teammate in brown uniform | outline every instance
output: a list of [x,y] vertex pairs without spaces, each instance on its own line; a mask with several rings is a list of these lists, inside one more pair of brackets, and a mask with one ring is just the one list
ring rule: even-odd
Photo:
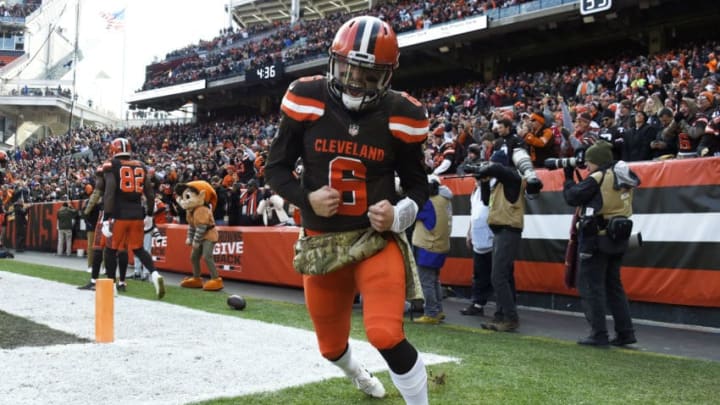
[[[93,226],[94,229],[92,241],[89,241],[88,249],[92,252],[91,269],[91,280],[85,285],[78,287],[78,289],[95,291],[96,281],[99,277],[106,249],[111,247],[111,238],[107,238],[102,231],[102,225],[101,221],[103,213],[101,200],[104,193],[104,172],[103,165],[96,167],[95,176],[95,187],[83,211],[83,215],[89,226]],[[117,252],[117,256],[119,268],[119,282],[117,285],[117,290],[122,291],[126,291],[125,277],[127,272],[128,260],[127,245]],[[115,271],[114,269],[106,273],[114,275]]]
[[[428,186],[423,164],[422,146],[428,133],[427,113],[421,103],[405,93],[390,90],[390,79],[399,62],[399,50],[396,35],[388,24],[375,17],[355,17],[341,26],[331,44],[328,76],[303,77],[290,85],[281,103],[282,116],[276,138],[272,144],[265,173],[267,181],[275,192],[300,208],[306,239],[322,237],[342,248],[344,237],[354,232],[373,231],[388,243],[373,255],[326,273],[308,274],[308,268],[299,268],[296,254],[296,270],[302,273],[307,307],[315,328],[321,354],[343,370],[358,388],[369,396],[384,397],[385,390],[380,381],[369,373],[352,355],[348,342],[353,301],[356,291],[362,295],[364,324],[368,339],[388,363],[392,380],[407,404],[424,404],[428,402],[426,368],[416,349],[406,340],[403,329],[406,278],[412,281],[414,269],[409,258],[404,231],[413,224],[418,210],[428,198]],[[293,172],[298,158],[302,158],[304,170],[299,182]],[[406,197],[397,196],[394,179],[397,173]]]
[[164,280],[155,269],[151,256],[143,247],[144,228],[146,223],[152,224],[153,205],[149,203],[147,209],[142,206],[142,196],[144,195],[147,201],[154,201],[154,191],[145,166],[142,162],[131,158],[131,144],[126,138],[116,138],[111,142],[112,159],[103,165],[104,181],[104,218],[102,226],[102,233],[107,237],[113,236],[111,245],[105,252],[105,262],[109,278],[114,278],[114,271],[116,264],[116,253],[119,248],[126,245],[151,273],[151,277],[158,299],[162,298],[165,293]]

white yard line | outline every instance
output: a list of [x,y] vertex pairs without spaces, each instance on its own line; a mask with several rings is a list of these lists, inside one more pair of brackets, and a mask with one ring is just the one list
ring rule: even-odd
[[[343,376],[342,372],[319,356],[314,334],[309,331],[251,320],[214,314],[156,301],[141,300],[120,295],[115,301],[115,342],[107,344],[76,344],[19,348],[10,350],[0,349],[0,402],[11,404],[176,404],[276,390]],[[58,330],[94,340],[95,293],[77,290],[74,286],[0,271],[0,310],[32,320]],[[387,371],[386,364],[376,350],[366,342],[353,340],[351,344],[355,354],[372,371]],[[460,360],[454,358],[426,353],[421,355],[426,365]],[[348,381],[348,394],[354,395],[352,386]]]

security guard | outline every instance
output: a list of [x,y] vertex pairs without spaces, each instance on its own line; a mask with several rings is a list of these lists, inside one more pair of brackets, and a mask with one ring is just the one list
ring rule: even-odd
[[[585,159],[589,173],[588,177],[576,184],[573,176],[575,168],[565,167],[564,198],[570,206],[581,207],[581,216],[578,222],[578,250],[579,264],[577,285],[583,304],[584,312],[592,330],[589,336],[578,341],[580,345],[603,346],[613,345],[620,346],[636,343],[628,302],[620,277],[620,268],[632,228],[632,221],[628,220],[632,213],[633,190],[640,182],[636,174],[622,161],[613,162],[612,145],[604,141],[600,141],[586,150]],[[606,303],[611,311],[617,336],[609,341],[606,324]]]

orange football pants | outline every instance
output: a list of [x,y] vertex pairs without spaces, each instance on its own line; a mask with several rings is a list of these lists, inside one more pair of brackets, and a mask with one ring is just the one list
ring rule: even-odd
[[111,248],[117,250],[121,250],[125,247],[130,250],[134,251],[143,247],[144,231],[144,223],[143,219],[116,219],[113,224],[112,229],[113,234],[111,240]]
[[383,250],[369,258],[325,275],[303,275],[303,280],[306,305],[314,326],[321,354],[326,358],[332,360],[339,358],[344,352],[347,346],[351,327],[351,319],[354,296],[358,291],[362,297],[364,327],[368,340],[376,348],[380,350],[392,348],[405,339],[403,327],[403,317],[405,301],[405,276],[404,261],[400,248],[394,240],[390,239]]

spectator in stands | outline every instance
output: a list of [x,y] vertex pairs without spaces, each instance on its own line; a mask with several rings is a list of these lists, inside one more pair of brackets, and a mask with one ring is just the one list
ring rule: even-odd
[[564,122],[565,120],[562,112],[555,113],[554,121],[551,128],[553,132],[555,153],[559,157],[569,157],[573,156],[573,148],[570,142],[571,131],[565,126]]
[[[720,107],[715,107],[714,111],[709,115],[710,117],[709,121],[705,128],[705,134],[699,146],[699,150],[700,156],[720,156]],[[715,99],[720,98],[720,94],[715,94]]]
[[583,148],[595,142],[598,133],[593,133],[593,128],[591,128],[591,124],[593,123],[592,118],[588,112],[583,112],[578,115],[575,122],[575,132],[570,139],[570,143],[574,153]]
[[263,225],[268,226],[284,225],[290,223],[290,218],[288,214],[288,209],[286,209],[286,204],[283,198],[277,194],[273,192],[269,186],[265,186],[261,193],[261,200],[258,206],[257,213],[261,217]]
[[74,208],[70,207],[69,203],[66,200],[62,205],[57,214],[57,229],[58,233],[57,250],[57,255],[60,256],[64,255],[66,256],[70,256],[72,252],[72,239],[73,229],[77,212]]
[[655,140],[658,130],[647,123],[647,114],[643,111],[635,111],[635,127],[630,130],[623,133],[622,160],[629,162],[645,160],[650,160],[652,157],[652,151],[649,145]]
[[257,209],[261,200],[262,193],[259,189],[256,181],[253,179],[247,183],[245,190],[241,192],[238,205],[239,209],[238,216],[238,225],[243,226],[257,226],[262,225],[262,217],[257,213]]
[[643,110],[648,117],[648,125],[656,128],[659,130],[662,126],[658,114],[663,107],[663,104],[658,95],[652,95],[647,98]]
[[618,127],[615,123],[615,113],[609,109],[603,112],[602,119],[602,126],[598,133],[598,138],[607,141],[612,145],[612,149],[614,160],[620,160],[622,152],[622,148],[624,140],[622,135],[625,131],[623,127]]
[[632,113],[632,104],[630,100],[625,99],[620,102],[619,112],[617,113],[617,117],[616,122],[618,126],[624,128],[624,130],[629,130],[634,127],[634,121]]
[[601,107],[600,109],[600,104],[598,101],[594,101],[588,104],[588,112],[591,116],[591,120],[599,125],[601,124],[602,112]]
[[8,165],[8,161],[9,157],[6,151],[0,150],[0,186],[3,186],[3,192],[5,191],[6,179],[6,173]]
[[469,146],[467,155],[464,161],[458,166],[457,173],[462,176],[468,174],[472,174],[472,171],[466,173],[466,164],[475,165],[479,164],[482,160],[481,156],[482,154],[482,145],[473,143]]
[[212,178],[210,183],[213,187],[217,196],[217,207],[214,207],[214,211],[213,213],[216,225],[220,225],[220,226],[228,224],[228,204],[229,192],[224,186],[219,176],[215,175]]
[[697,150],[701,135],[695,124],[697,120],[697,106],[695,102],[692,98],[683,98],[679,103],[678,109],[675,114],[673,125],[669,126],[677,133],[678,158],[693,158],[698,156]]
[[717,143],[716,136],[713,132],[713,126],[708,126],[713,120],[717,118],[717,113],[713,107],[714,99],[713,93],[709,91],[703,91],[698,94],[696,99],[698,110],[695,122],[690,131],[691,137],[695,135],[700,139],[697,150],[700,157],[713,156],[715,151],[717,151]]
[[667,141],[666,138],[669,129],[673,121],[673,112],[667,108],[663,108],[659,111],[658,116],[661,126],[660,130],[656,134],[656,138],[650,144],[653,159],[665,159],[675,157],[677,152],[677,148],[675,144]]
[[585,96],[589,95],[593,95],[595,92],[595,86],[594,82],[590,80],[587,74],[582,74],[581,79],[578,85],[576,90],[575,95],[577,99],[584,99]]
[[554,138],[553,133],[550,127],[546,125],[544,116],[539,113],[535,112],[531,114],[527,124],[527,131],[524,136],[524,140],[529,149],[531,159],[535,167],[544,167],[544,160],[551,157],[557,157],[554,148]]
[[434,144],[436,148],[436,152],[433,157],[433,166],[432,173],[435,175],[444,175],[455,174],[457,169],[457,160],[458,156],[456,140],[451,137],[448,141],[444,132],[437,130],[443,127],[439,127],[433,132]]
[[236,165],[238,172],[238,178],[240,182],[244,184],[248,184],[251,180],[255,180],[255,161],[256,157],[254,152],[251,147],[244,144],[240,144],[239,148],[241,152],[239,160]]
[[240,202],[244,192],[245,192],[241,187],[241,183],[236,183],[232,185],[232,186],[228,194],[228,202],[227,206],[228,224],[230,226],[239,226],[240,224],[241,207]]

